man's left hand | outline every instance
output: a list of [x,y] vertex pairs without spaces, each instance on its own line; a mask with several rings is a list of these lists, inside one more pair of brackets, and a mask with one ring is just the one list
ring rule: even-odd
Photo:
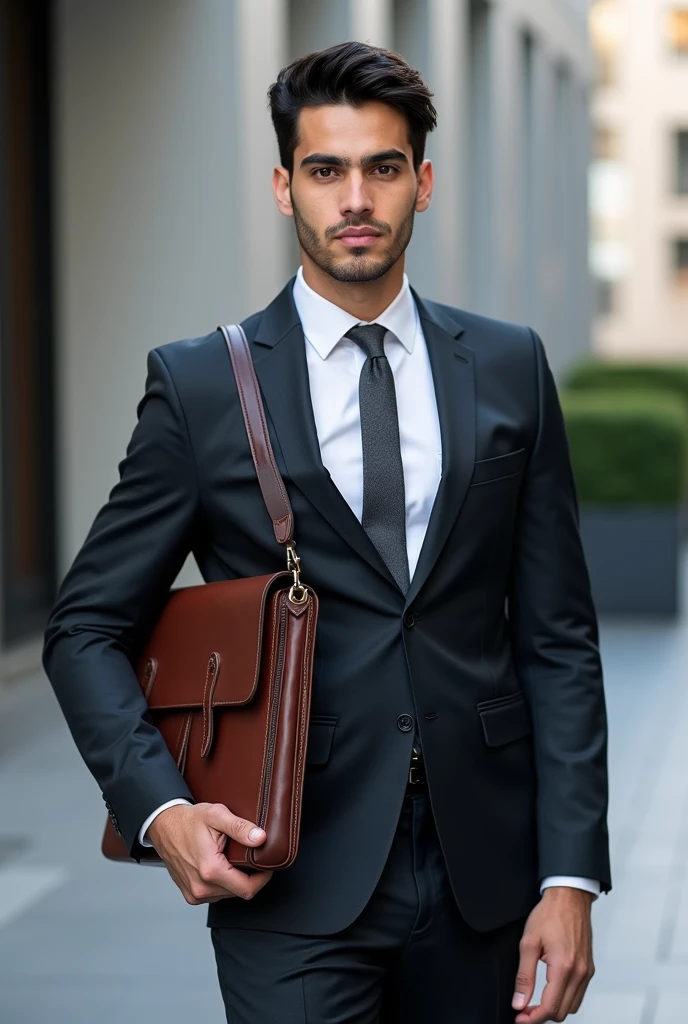
[[[591,906],[594,896],[579,889],[555,886],[545,889],[540,901],[529,916],[520,945],[520,960],[512,1006],[519,1011],[514,1024],[543,1024],[548,1021],[563,1022],[568,1015],[578,1011],[594,971],[592,948]],[[540,959],[547,965],[546,982],[539,1007],[529,1005],[535,987],[537,964]]]

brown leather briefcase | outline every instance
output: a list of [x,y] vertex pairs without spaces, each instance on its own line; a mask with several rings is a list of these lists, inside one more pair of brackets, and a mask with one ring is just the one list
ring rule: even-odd
[[[248,848],[229,838],[225,852],[231,864],[269,871],[290,866],[297,854],[311,695],[313,652],[318,610],[316,593],[300,581],[300,562],[295,550],[293,515],[284,484],[274,458],[248,342],[240,326],[221,327],[227,342],[259,484],[279,543],[286,547],[288,572],[173,589],[135,668],[152,717],[196,801],[220,802],[265,829],[268,838],[260,847]],[[108,820],[101,850],[110,859],[131,861],[126,845]],[[159,860],[153,848],[138,848],[142,860]]]

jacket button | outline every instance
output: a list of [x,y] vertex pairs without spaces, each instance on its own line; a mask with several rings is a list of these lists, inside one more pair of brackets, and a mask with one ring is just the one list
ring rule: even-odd
[[410,610],[404,614],[404,624],[407,628],[411,628],[415,625],[416,619],[414,614]]
[[408,732],[412,730],[414,725],[413,718],[407,714],[403,714],[398,717],[397,722],[397,726],[400,731],[404,732]]

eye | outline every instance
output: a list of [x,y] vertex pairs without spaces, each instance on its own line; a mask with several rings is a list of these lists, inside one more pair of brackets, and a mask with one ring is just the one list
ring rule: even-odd
[[397,170],[397,168],[391,165],[380,165],[376,168],[376,172],[382,176],[392,176]]
[[334,172],[333,168],[326,167],[314,169],[313,176],[321,180],[327,180],[334,176]]

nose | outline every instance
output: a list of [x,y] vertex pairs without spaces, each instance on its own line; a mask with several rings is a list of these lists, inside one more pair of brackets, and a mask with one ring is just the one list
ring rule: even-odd
[[340,208],[343,216],[359,216],[372,213],[373,205],[372,197],[366,187],[366,178],[359,172],[355,172],[348,177],[347,186],[341,198]]

